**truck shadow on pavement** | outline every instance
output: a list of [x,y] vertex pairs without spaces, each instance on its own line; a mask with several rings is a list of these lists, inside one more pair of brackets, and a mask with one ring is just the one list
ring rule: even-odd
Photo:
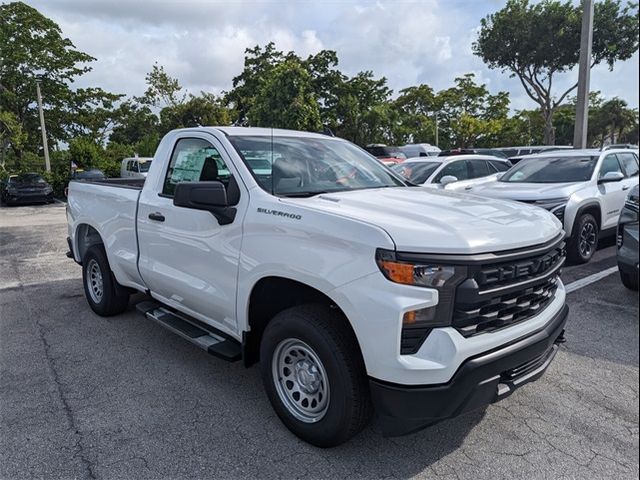
[[[133,305],[140,296],[136,296],[125,314],[107,318],[96,316],[83,299],[82,281],[73,279],[2,291],[2,326],[5,388],[3,416],[20,419],[16,428],[22,433],[36,427],[29,422],[41,412],[65,410],[83,457],[97,477],[154,478],[174,478],[208,476],[221,478],[256,477],[353,477],[368,478],[413,476],[462,446],[470,431],[483,419],[484,411],[473,412],[405,437],[383,438],[375,421],[351,441],[339,447],[323,450],[300,441],[283,426],[268,403],[257,366],[247,369],[239,362],[227,363],[208,354],[136,313]],[[16,440],[11,450],[29,449],[29,458],[46,458],[49,466],[52,462],[49,443],[22,445]],[[20,384],[26,375],[39,379],[26,399]],[[39,360],[29,365],[11,362],[9,358],[27,353]],[[75,462],[78,456],[71,448],[60,461]],[[65,455],[63,448],[56,455]]]

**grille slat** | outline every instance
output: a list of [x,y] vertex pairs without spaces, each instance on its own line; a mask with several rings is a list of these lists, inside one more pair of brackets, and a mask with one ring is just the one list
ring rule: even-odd
[[532,317],[538,314],[551,303],[557,289],[560,270],[566,255],[564,242],[560,242],[542,254],[538,253],[529,258],[520,258],[514,261],[500,262],[484,265],[472,265],[469,269],[469,278],[458,287],[453,315],[453,325],[463,336],[470,336],[503,328]]

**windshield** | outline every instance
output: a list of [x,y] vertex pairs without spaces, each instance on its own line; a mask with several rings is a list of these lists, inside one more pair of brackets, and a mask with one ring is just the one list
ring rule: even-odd
[[403,186],[403,181],[369,155],[351,143],[329,138],[325,139],[297,137],[234,136],[229,139],[243,159],[263,189],[275,195],[286,196],[309,196],[322,193],[360,189]]
[[567,183],[587,181],[591,179],[598,157],[583,156],[585,157],[543,157],[524,159],[506,173],[500,180],[502,182],[525,183]]
[[149,170],[152,162],[150,161],[152,160],[147,160],[145,161],[139,161],[139,172],[143,173],[147,173]]
[[40,175],[32,173],[26,173],[24,174],[20,174],[15,177],[12,177],[10,180],[11,183],[22,183],[26,184],[41,183],[46,183],[44,179]]
[[409,163],[397,164],[390,168],[400,174],[411,182],[417,184],[425,183],[427,180],[442,163],[438,162],[413,162]]

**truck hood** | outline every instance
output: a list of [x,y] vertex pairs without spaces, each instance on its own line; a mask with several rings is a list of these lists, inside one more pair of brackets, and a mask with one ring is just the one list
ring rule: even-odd
[[474,187],[472,191],[474,194],[496,198],[522,201],[545,200],[569,197],[584,185],[584,182],[576,183],[556,183],[550,184],[530,183],[504,182],[497,181]]
[[558,236],[562,230],[560,222],[551,214],[540,208],[517,203],[484,198],[456,192],[416,187],[399,187],[395,188],[361,190],[324,194],[309,198],[297,199],[292,198],[282,199],[283,203],[339,215],[375,225],[385,230],[393,240],[398,250],[419,253],[447,253],[458,254],[492,252],[530,246],[546,242]]

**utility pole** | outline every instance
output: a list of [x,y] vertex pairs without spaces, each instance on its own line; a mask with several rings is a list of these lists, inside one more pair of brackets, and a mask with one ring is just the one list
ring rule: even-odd
[[593,0],[582,0],[583,12],[581,35],[578,88],[575,125],[574,134],[574,148],[586,148],[587,144],[587,137],[588,121],[590,70],[592,58],[593,18],[594,8],[594,4]]
[[44,119],[44,114],[42,104],[42,99],[40,86],[41,82],[41,78],[37,77],[36,80],[37,100],[38,104],[40,121],[42,137],[45,162],[46,171],[51,173],[51,168],[49,156],[47,137],[46,133],[46,129]]
[[438,117],[438,112],[436,112],[434,113],[435,119],[435,146],[438,147],[439,145],[439,136]]

